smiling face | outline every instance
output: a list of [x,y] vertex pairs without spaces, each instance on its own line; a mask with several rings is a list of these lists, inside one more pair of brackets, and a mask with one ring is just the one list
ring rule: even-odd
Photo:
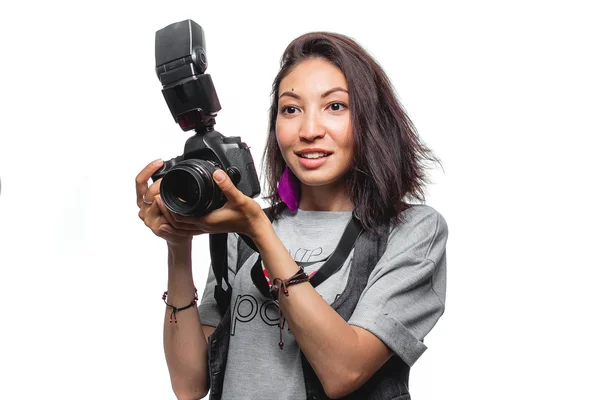
[[316,58],[304,61],[296,66],[281,82],[279,86],[278,112],[276,120],[276,135],[280,151],[286,163],[299,180],[304,191],[305,186],[344,189],[343,175],[352,167],[353,153],[353,144],[352,129],[349,106],[349,98],[347,82],[341,70],[324,59]]

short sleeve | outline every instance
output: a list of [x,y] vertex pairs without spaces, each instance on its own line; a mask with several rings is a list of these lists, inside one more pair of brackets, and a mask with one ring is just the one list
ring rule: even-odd
[[[208,273],[205,288],[198,307],[199,316],[202,325],[217,327],[221,321],[221,317],[217,303],[214,297],[214,290],[217,283],[211,264]],[[228,278],[231,285],[235,277],[235,273],[237,261],[237,249],[238,235],[234,233],[230,233],[227,238],[228,267],[229,271]]]
[[419,205],[405,211],[404,222],[391,230],[386,250],[369,277],[367,284],[348,323],[367,330],[374,334],[407,364],[411,367],[427,348],[423,342],[424,338],[430,331],[444,312],[446,284],[446,244],[448,233],[446,221],[439,213],[429,206]]

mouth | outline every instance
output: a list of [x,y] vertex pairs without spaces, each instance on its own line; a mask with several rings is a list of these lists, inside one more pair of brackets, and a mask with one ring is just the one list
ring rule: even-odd
[[301,158],[308,159],[317,159],[326,157],[332,154],[331,152],[321,151],[305,151],[300,153],[295,154]]
[[299,164],[304,168],[308,170],[314,170],[319,168],[326,164],[329,156],[334,153],[321,149],[309,148],[311,149],[305,149],[300,152],[295,153],[298,157]]

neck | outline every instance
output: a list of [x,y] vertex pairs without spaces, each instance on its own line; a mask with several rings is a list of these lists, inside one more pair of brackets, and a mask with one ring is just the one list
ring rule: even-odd
[[355,208],[344,186],[308,186],[301,183],[301,194],[299,204],[299,208],[306,211],[351,211]]

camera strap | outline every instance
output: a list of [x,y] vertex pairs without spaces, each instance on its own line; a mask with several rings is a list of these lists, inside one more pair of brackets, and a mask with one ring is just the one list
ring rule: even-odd
[[[363,228],[357,217],[353,214],[344,231],[335,249],[325,262],[309,280],[310,284],[315,288],[336,272],[340,270],[354,246],[357,239],[363,230]],[[251,273],[253,281],[257,282],[260,276],[264,278],[261,262],[262,261],[260,255],[252,268]],[[254,243],[248,236],[240,235],[246,244],[255,251],[258,252]],[[261,292],[261,288],[257,287]]]
[[320,284],[332,275],[341,269],[345,261],[348,257],[356,241],[363,229],[358,219],[353,213],[352,217],[347,225],[335,250],[325,262],[309,280],[312,286],[316,288]]
[[[227,241],[227,233],[220,234],[209,234],[209,240],[210,252],[213,272],[217,282],[214,292],[214,297],[216,301],[221,315],[225,314],[230,304],[232,288],[228,280]],[[339,271],[348,257],[363,229],[357,217],[353,214],[344,231],[334,251],[324,263],[310,279],[309,282],[315,288],[336,272]],[[254,281],[261,279],[267,287],[265,288],[268,293],[268,286],[262,270],[261,259],[259,255],[258,259],[251,269],[251,275]],[[248,247],[258,253],[258,251],[252,239],[245,235],[239,233],[239,237],[248,245]],[[223,288],[223,280],[226,285],[226,289]]]

